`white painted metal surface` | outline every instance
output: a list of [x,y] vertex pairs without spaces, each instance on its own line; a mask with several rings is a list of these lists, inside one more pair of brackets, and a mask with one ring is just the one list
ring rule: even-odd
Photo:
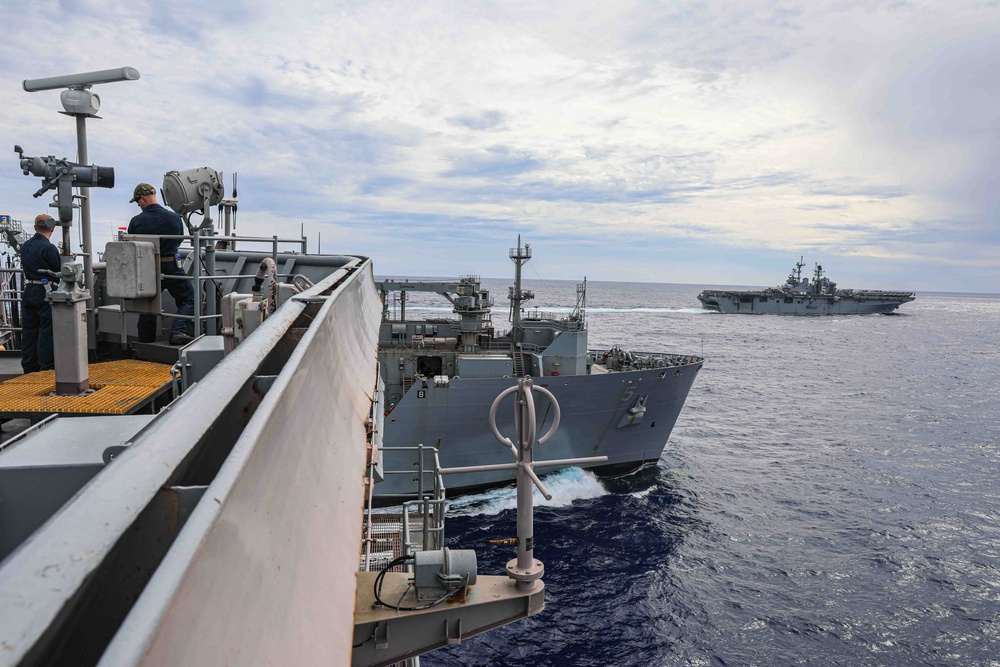
[[377,331],[381,308],[368,267],[366,279],[347,282],[323,307],[278,378],[101,661],[101,665],[271,665],[348,664],[351,652],[356,572],[359,559],[366,455],[366,421],[376,380]]
[[[191,469],[192,462],[221,428],[242,428],[241,435],[207,489],[106,650],[99,635],[116,629],[92,614],[84,620],[98,631],[75,639],[104,654],[101,664],[346,664],[350,658],[356,568],[359,557],[367,417],[376,381],[377,332],[381,306],[375,291],[370,260],[357,260],[354,272],[343,268],[277,311],[218,367],[132,438],[130,446],[0,565],[0,666],[43,663],[58,654],[64,632],[73,630],[92,591],[88,587],[110,568],[121,568],[115,550],[144,524],[136,520],[155,512],[154,499]],[[278,374],[257,406],[242,406],[233,398],[247,396],[259,375]],[[282,369],[272,369],[275,350],[289,347],[301,336]],[[257,407],[248,421],[239,414],[248,407]]]

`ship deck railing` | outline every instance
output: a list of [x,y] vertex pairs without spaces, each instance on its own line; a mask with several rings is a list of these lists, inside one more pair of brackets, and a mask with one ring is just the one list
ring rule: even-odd
[[[366,508],[364,535],[365,546],[360,565],[361,571],[380,571],[395,558],[420,551],[441,549],[444,545],[446,491],[441,473],[438,449],[431,446],[420,445],[412,447],[383,447],[382,451],[417,452],[417,490],[411,493],[383,494],[379,497],[403,501],[401,505],[384,510]],[[387,470],[382,471],[384,475],[413,475],[413,470]],[[403,566],[397,566],[394,571],[404,571]]]
[[586,329],[586,322],[582,319],[572,319],[561,314],[537,310],[530,310],[525,312],[522,318],[522,324],[525,325],[543,322],[547,325],[562,331],[577,331]]
[[[429,349],[444,350],[453,350],[458,348],[458,341],[453,337],[446,338],[426,337],[420,338],[414,336],[410,339],[400,339],[389,342],[381,341],[380,346],[385,349],[416,351]],[[479,351],[484,352],[500,353],[508,357],[511,353],[511,345],[509,341],[500,342],[494,339],[491,343],[479,344]],[[535,354],[540,353],[545,349],[541,346],[532,344],[520,344],[519,349],[524,353]]]
[[[508,356],[511,354],[511,345],[509,341],[504,342],[493,342],[487,345],[480,346],[483,351],[501,353]],[[518,344],[518,349],[523,353],[536,354],[542,352],[544,348],[540,346],[532,344]]]
[[[295,238],[236,236],[227,236],[214,234],[164,235],[129,234],[120,232],[116,240],[157,242],[161,239],[168,239],[191,242],[192,248],[178,248],[186,254],[204,245],[228,244],[226,250],[234,251],[238,242],[245,250],[247,244],[269,245],[272,259],[277,263],[280,250],[289,245],[298,246],[302,255],[308,254],[308,242],[305,237]],[[202,331],[202,324],[222,319],[221,313],[202,313],[202,290],[198,287],[204,283],[256,278],[256,273],[244,274],[228,274],[208,275],[200,262],[192,262],[192,275],[178,276],[160,274],[161,281],[165,278],[191,281],[194,285],[194,315],[180,315],[174,312],[159,311],[155,314],[165,318],[191,321],[196,332]],[[22,268],[15,266],[0,267],[0,326],[0,332],[21,333],[21,327],[11,325],[14,310],[20,308],[24,286],[24,273]],[[295,274],[277,273],[278,278],[291,278]]]
[[640,370],[686,366],[703,362],[704,358],[700,356],[652,352],[635,352],[618,349],[606,350],[590,349],[588,352],[594,365],[602,366],[612,371]]
[[[137,241],[158,242],[163,239],[191,242],[192,248],[178,248],[178,253],[186,253],[184,258],[189,258],[193,252],[201,256],[203,244],[214,248],[218,242],[228,243],[226,250],[235,249],[237,241],[244,246],[248,243],[271,244],[271,257],[277,267],[280,244],[295,244],[299,246],[303,255],[308,253],[308,245],[305,237],[298,238],[221,236],[213,234],[201,234],[196,232],[190,235],[155,235],[119,233],[119,241]],[[190,275],[175,276],[160,274],[161,281],[166,278],[190,281],[193,285],[194,298],[192,315],[181,315],[177,313],[160,311],[155,314],[165,318],[192,321],[196,335],[202,331],[202,324],[218,320],[220,324],[223,316],[218,312],[202,314],[204,297],[202,293],[203,282],[216,284],[241,279],[255,278],[257,274],[214,274],[208,271],[201,261],[193,261],[191,265],[192,271]],[[276,278],[290,278],[289,274],[276,273]],[[241,252],[247,252],[244,247]]]
[[846,296],[850,296],[857,299],[907,299],[915,296],[915,292],[895,291],[863,290],[842,290],[842,294]]
[[731,298],[748,297],[776,297],[813,298],[832,299],[836,297],[845,297],[860,300],[893,299],[911,299],[915,296],[915,292],[897,291],[867,290],[841,289],[837,294],[794,291],[787,291],[776,288],[765,288],[761,289],[737,290],[732,289],[704,290],[701,294],[716,296],[722,296]]

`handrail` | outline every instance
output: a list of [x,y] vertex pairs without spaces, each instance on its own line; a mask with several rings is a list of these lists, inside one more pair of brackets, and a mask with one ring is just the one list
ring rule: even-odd
[[587,351],[593,363],[606,366],[610,370],[620,371],[627,370],[639,370],[657,368],[666,368],[690,365],[704,362],[704,358],[696,355],[687,355],[653,352],[636,352],[613,348],[609,350],[591,349]]
[[[383,498],[410,498],[402,503],[402,543],[403,555],[410,555],[414,550],[413,532],[418,529],[421,534],[421,546],[423,550],[444,548],[446,491],[443,480],[437,447],[421,445],[405,447],[380,447],[381,451],[406,451],[417,452],[418,464],[417,481],[417,492],[389,494],[379,494]],[[413,470],[384,470],[383,475],[398,474],[413,474]],[[418,526],[412,526],[410,515],[417,512],[423,518]],[[431,476],[430,487],[425,487],[427,475]]]
[[196,237],[203,241],[211,240],[212,244],[218,241],[234,242],[232,241],[267,243],[271,244],[276,243],[292,243],[297,244],[301,247],[305,247],[307,240],[303,238],[255,237],[231,236],[217,235],[219,234],[209,235],[196,234],[192,235],[161,235],[126,233],[119,234],[119,240],[142,240],[165,239],[188,240],[193,241]]

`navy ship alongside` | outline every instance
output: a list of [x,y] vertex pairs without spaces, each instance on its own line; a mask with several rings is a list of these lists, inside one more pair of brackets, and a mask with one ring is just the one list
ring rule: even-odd
[[[501,463],[506,455],[484,423],[476,419],[499,392],[511,386],[515,378],[527,375],[556,395],[563,407],[564,425],[539,455],[547,459],[572,459],[588,456],[607,456],[607,462],[581,465],[601,474],[619,474],[658,460],[704,359],[698,356],[610,349],[589,349],[586,316],[586,281],[577,285],[576,307],[566,317],[521,308],[534,294],[522,288],[521,268],[531,257],[531,246],[519,244],[508,253],[515,266],[514,285],[508,289],[511,328],[506,333],[495,332],[491,316],[492,297],[476,275],[449,281],[380,280],[376,284],[385,302],[379,338],[379,362],[386,390],[385,438],[397,446],[437,445],[442,464],[447,467]],[[410,292],[435,292],[449,301],[457,318],[411,318],[405,310]],[[449,491],[470,491],[513,481],[511,471],[494,470],[451,476],[448,480]],[[415,478],[398,475],[377,486],[376,496],[413,491]],[[402,453],[386,453],[386,466],[399,470],[416,468],[418,462]],[[551,418],[551,409],[543,400],[537,407],[540,423]]]
[[914,292],[840,289],[824,275],[823,267],[816,263],[812,280],[802,277],[802,269],[805,265],[801,257],[782,286],[757,290],[704,290],[697,296],[704,309],[730,314],[833,315],[892,313],[902,305],[915,299]]

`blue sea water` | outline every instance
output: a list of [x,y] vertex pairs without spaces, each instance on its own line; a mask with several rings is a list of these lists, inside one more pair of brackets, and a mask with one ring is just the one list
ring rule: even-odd
[[[591,346],[702,354],[707,358],[658,465],[611,481],[574,468],[548,478],[555,497],[549,504],[536,496],[535,557],[545,562],[546,608],[541,614],[422,657],[424,666],[465,665],[1000,665],[1000,343],[1000,295],[923,294],[893,315],[809,317],[719,315],[697,309],[700,286],[590,282],[587,303]],[[448,523],[449,547],[470,549],[477,540],[515,535],[514,491],[502,489],[453,501]],[[567,310],[576,302],[573,282],[533,281],[536,306]],[[513,547],[479,548],[479,572],[501,574]],[[494,295],[505,295],[506,283],[496,282]]]

